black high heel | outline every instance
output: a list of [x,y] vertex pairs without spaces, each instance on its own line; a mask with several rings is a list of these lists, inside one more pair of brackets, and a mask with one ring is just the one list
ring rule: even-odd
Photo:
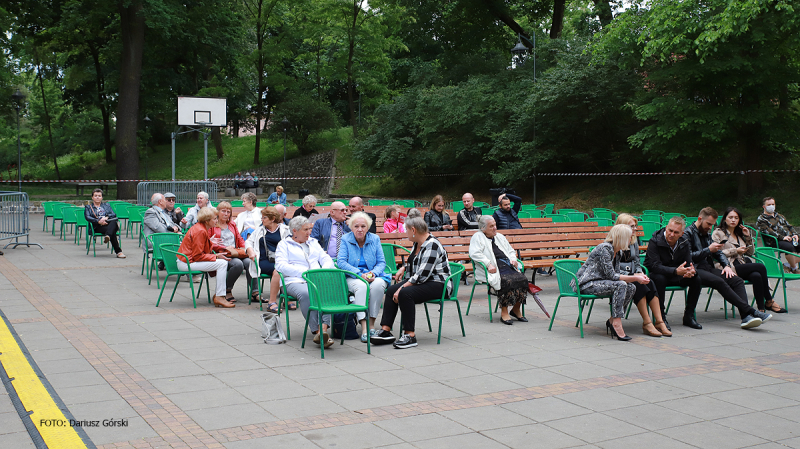
[[610,329],[612,341],[613,340],[615,336],[619,341],[628,341],[632,340],[632,337],[625,335],[627,336],[621,337],[619,336],[616,331],[611,324],[610,319],[606,321],[606,325],[607,335],[608,335]]

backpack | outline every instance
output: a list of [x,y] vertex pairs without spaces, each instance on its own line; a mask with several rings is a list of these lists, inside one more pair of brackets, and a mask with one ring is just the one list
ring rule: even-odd
[[333,314],[332,325],[332,338],[337,339],[341,339],[345,321],[347,320],[347,330],[345,336],[346,340],[360,339],[357,329],[356,313],[347,314],[341,313],[339,314]]
[[279,344],[286,343],[287,340],[286,335],[283,330],[278,315],[270,312],[266,312],[261,314],[262,326],[261,336],[266,344]]

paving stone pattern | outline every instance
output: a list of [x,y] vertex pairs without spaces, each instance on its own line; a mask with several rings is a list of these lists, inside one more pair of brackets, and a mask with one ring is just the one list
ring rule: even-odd
[[[605,304],[598,304],[582,340],[574,325],[578,309],[572,301],[563,301],[552,332],[547,332],[548,321],[534,305],[526,309],[531,323],[489,323],[485,289],[478,286],[469,317],[465,317],[466,337],[461,337],[454,308],[445,308],[442,344],[419,323],[419,347],[402,351],[375,345],[370,356],[358,340],[335,345],[321,361],[318,347],[310,342],[301,350],[302,314],[290,311],[293,340],[284,345],[264,345],[260,338],[258,306],[239,303],[235,309],[214,309],[204,300],[192,309],[188,284],[181,283],[173,301],[154,308],[159,288],[140,275],[141,251],[134,240],[122,239],[128,259],[120,260],[100,250],[97,257],[86,256],[79,246],[36,230],[42,224],[32,217],[33,239],[46,247],[8,249],[0,260],[0,305],[46,376],[76,419],[127,418],[129,427],[84,429],[99,448],[296,447],[488,448],[497,447],[674,447],[731,448],[761,446],[800,448],[800,341],[795,313],[778,315],[757,330],[742,331],[737,320],[724,320],[720,295],[715,295],[708,313],[698,310],[701,332],[676,325],[673,339],[643,337],[636,311],[623,323],[633,342],[614,342],[604,333]],[[6,394],[0,395],[0,447],[33,447]],[[546,304],[551,312],[556,300],[556,279],[537,277]],[[459,297],[465,310],[471,288],[462,286]],[[234,296],[246,298],[243,279],[234,287]],[[790,282],[790,310],[799,292]],[[681,313],[676,300],[671,317],[677,322]],[[431,309],[432,323],[438,323],[438,311]]]

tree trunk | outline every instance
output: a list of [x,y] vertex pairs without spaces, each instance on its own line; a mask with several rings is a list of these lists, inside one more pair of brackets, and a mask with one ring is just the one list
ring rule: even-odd
[[593,0],[594,6],[602,27],[604,27],[611,23],[613,19],[613,14],[609,0]]
[[354,52],[354,41],[351,40],[346,71],[347,77],[347,86],[348,108],[351,126],[353,130],[353,136],[357,138],[357,126],[355,110],[355,94],[354,96],[355,84],[352,72]]
[[550,33],[550,38],[553,39],[560,38],[563,28],[563,23],[565,11],[565,6],[566,0],[554,0],[554,3],[552,17],[552,23]]
[[511,12],[507,5],[502,0],[482,0],[489,12],[507,26],[514,32],[523,36],[528,39],[522,39],[523,44],[528,48],[532,48],[532,45],[530,41],[531,36],[516,21],[511,14]]
[[[119,100],[117,110],[117,131],[116,138],[117,158],[116,171],[117,179],[137,179],[139,175],[139,155],[137,145],[137,137],[140,85],[142,68],[145,27],[145,22],[142,13],[143,5],[141,0],[135,0],[128,2],[120,0],[118,4],[120,15],[122,50],[120,69]],[[136,198],[137,182],[124,182],[117,185],[117,195],[119,199],[127,199]]]
[[98,107],[101,112],[103,124],[103,134],[106,163],[113,163],[112,144],[110,133],[110,116],[106,99],[104,87],[104,78],[101,65],[99,59],[99,52],[96,46],[90,42],[89,47],[93,60],[95,69]]
[[49,114],[45,92],[43,84],[43,78],[41,75],[41,64],[37,62],[37,76],[39,80],[40,84],[46,126],[48,131],[50,148],[52,157],[54,164],[56,174],[58,180],[62,180],[61,179],[57,162],[57,158],[53,142],[52,133],[51,122]]
[[213,127],[212,129],[211,138],[213,142],[215,147],[218,160],[224,158],[224,153],[222,144],[221,131],[221,127]]

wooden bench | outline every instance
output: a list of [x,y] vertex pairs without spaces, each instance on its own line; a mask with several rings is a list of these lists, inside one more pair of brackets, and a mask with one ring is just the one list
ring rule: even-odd
[[103,189],[107,194],[108,186],[115,186],[118,184],[115,182],[64,182],[63,185],[74,185],[76,189],[76,195],[83,195],[84,193],[85,187],[98,187]]

